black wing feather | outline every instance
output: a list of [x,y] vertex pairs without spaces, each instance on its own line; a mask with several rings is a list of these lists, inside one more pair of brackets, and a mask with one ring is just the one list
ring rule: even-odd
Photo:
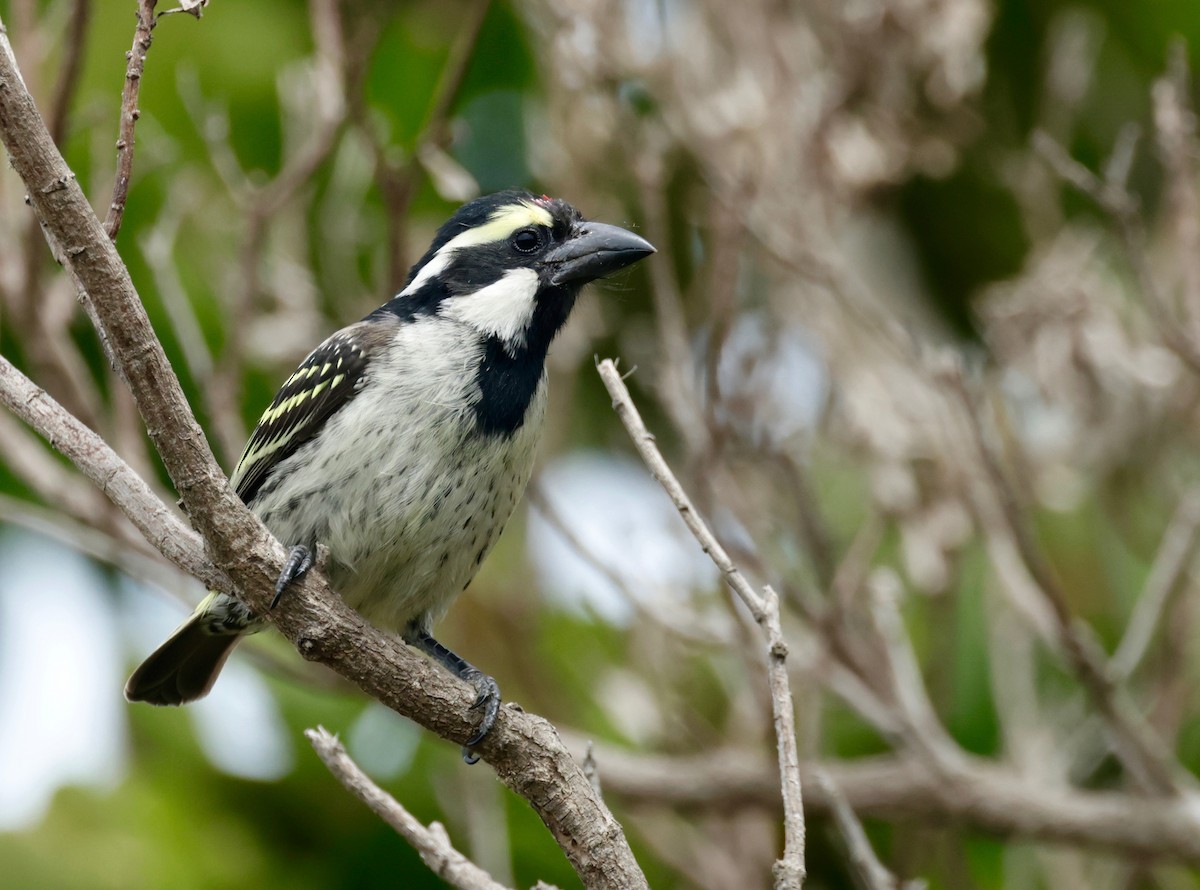
[[237,493],[245,503],[250,504],[278,465],[315,436],[329,418],[353,399],[361,389],[369,362],[368,351],[359,330],[359,325],[333,335],[312,352],[282,386],[258,422],[237,465],[231,480]]

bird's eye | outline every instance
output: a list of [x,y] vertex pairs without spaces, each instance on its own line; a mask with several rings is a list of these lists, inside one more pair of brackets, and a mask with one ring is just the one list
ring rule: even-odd
[[513,235],[510,242],[513,248],[522,253],[532,253],[539,249],[542,244],[542,238],[536,229],[530,228],[526,228],[520,230]]

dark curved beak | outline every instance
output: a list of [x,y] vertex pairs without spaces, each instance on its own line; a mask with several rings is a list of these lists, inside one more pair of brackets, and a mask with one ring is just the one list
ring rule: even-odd
[[551,285],[582,284],[609,275],[655,252],[655,248],[644,239],[620,227],[594,222],[585,222],[578,225],[567,240],[548,251],[542,261],[550,273],[549,281]]

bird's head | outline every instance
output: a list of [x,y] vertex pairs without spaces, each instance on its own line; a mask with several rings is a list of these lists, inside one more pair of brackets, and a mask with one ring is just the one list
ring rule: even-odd
[[617,226],[587,221],[567,202],[522,191],[505,191],[477,199],[463,206],[438,232],[427,253],[413,268],[398,301],[410,310],[451,318],[477,329],[481,336],[498,338],[509,352],[529,348],[542,351],[565,322],[583,285],[619,270],[655,252],[645,239]]

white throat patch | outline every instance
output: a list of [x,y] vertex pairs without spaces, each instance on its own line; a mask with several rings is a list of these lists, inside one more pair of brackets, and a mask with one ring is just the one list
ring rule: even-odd
[[497,281],[477,291],[453,297],[443,302],[440,312],[442,316],[463,322],[488,335],[495,335],[505,342],[524,345],[527,330],[536,307],[535,299],[539,282],[537,273],[530,269],[522,268],[508,271]]

